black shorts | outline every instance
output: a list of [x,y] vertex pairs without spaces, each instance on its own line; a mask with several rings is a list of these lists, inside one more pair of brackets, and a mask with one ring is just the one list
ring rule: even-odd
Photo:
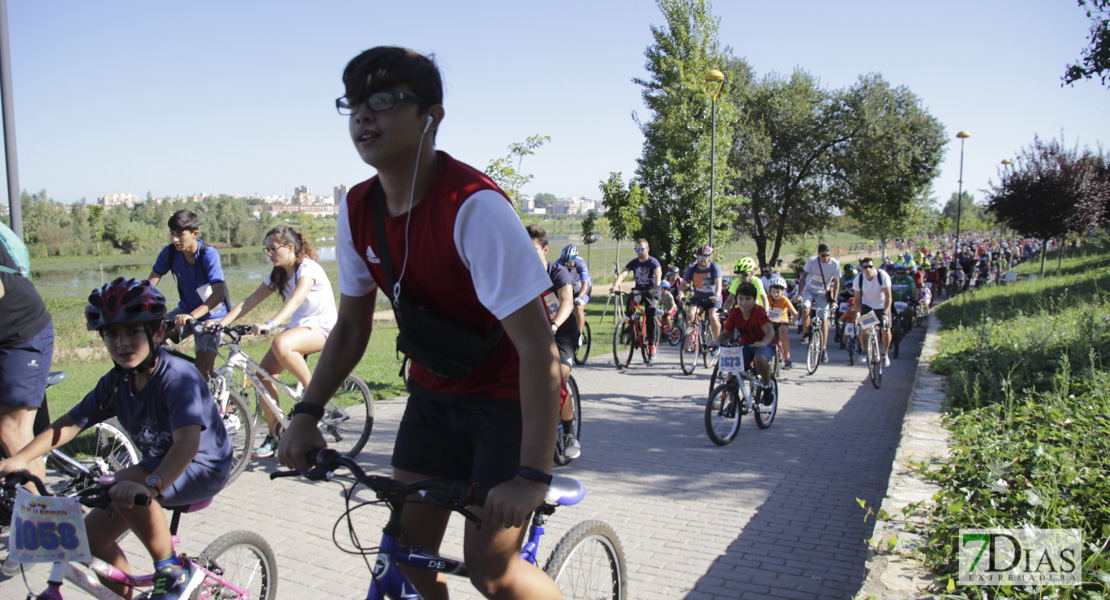
[[556,336],[555,341],[560,357],[560,363],[569,366],[573,367],[573,359],[575,351],[578,346],[578,338],[570,339]]
[[519,468],[522,424],[520,405],[509,401],[480,396],[438,394],[410,381],[410,396],[398,431],[391,463],[393,467],[415,473],[453,481],[476,482],[491,488],[515,477]]
[[721,308],[722,304],[720,300],[716,301],[711,301],[709,297],[701,298],[693,297],[688,304],[691,306],[697,306],[706,311]]

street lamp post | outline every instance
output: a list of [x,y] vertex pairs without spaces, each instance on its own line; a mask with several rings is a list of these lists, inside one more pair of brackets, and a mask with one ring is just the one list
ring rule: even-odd
[[714,69],[708,72],[705,77],[705,81],[718,83],[717,89],[711,94],[712,103],[711,146],[711,176],[710,199],[710,217],[709,246],[713,246],[714,226],[714,204],[715,182],[715,141],[716,119],[716,103],[725,81],[725,76],[720,70]]
[[956,229],[955,252],[958,255],[960,246],[960,227],[962,208],[962,194],[963,172],[964,140],[971,135],[965,130],[961,130],[957,135],[961,142],[960,169],[957,203],[957,218]]

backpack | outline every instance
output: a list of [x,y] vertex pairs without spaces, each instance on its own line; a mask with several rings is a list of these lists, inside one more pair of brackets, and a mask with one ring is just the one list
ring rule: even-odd
[[0,265],[0,271],[19,275],[29,279],[30,264],[28,251],[23,241],[15,232],[2,222],[0,222],[0,238],[6,251],[10,255],[16,266],[14,269],[6,266]]
[[[174,261],[179,252],[175,245],[169,243],[168,248],[168,254],[169,272],[173,274],[176,283],[177,277],[173,270]],[[199,242],[199,255],[196,259],[193,266],[194,270],[198,267],[205,256],[209,246],[203,240]],[[230,311],[231,306],[230,291],[225,281],[225,298],[222,303],[226,310]],[[202,269],[205,281],[210,284],[207,272]]]

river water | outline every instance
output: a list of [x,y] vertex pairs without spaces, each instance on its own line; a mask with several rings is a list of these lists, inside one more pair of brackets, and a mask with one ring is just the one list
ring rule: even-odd
[[[90,268],[48,268],[34,271],[34,283],[39,292],[61,295],[85,296],[94,288],[102,285],[99,269],[95,265]],[[272,264],[263,251],[245,253],[221,254],[221,264],[227,281],[261,281],[272,269]],[[144,278],[150,274],[154,258],[147,257],[125,264],[104,266],[104,280],[108,281],[121,276],[125,277]],[[329,271],[334,269],[336,261],[335,246],[317,247],[320,263]]]

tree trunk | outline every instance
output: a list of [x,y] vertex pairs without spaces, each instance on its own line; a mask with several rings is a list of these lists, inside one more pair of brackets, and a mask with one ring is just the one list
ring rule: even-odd
[[1066,246],[1066,235],[1061,237],[1061,241],[1058,247],[1058,256],[1057,275],[1059,275],[1061,270],[1062,262],[1062,257],[1064,249]]
[[1041,262],[1040,276],[1043,278],[1045,275],[1045,271],[1047,255],[1047,247],[1048,239],[1044,238],[1042,241]]

